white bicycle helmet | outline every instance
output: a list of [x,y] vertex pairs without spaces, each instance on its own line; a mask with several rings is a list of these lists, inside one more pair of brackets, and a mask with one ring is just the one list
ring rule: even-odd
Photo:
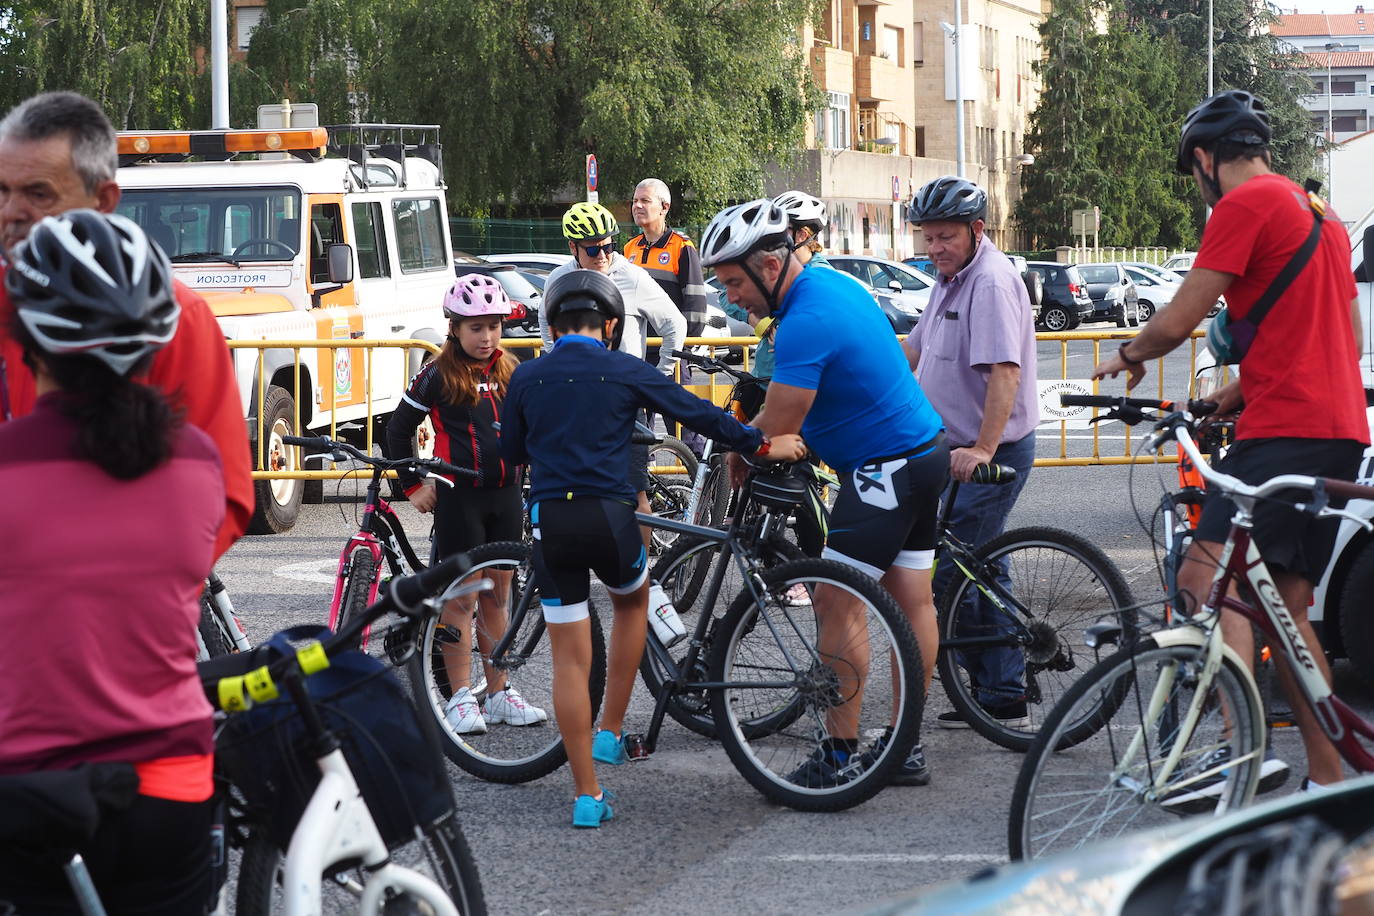
[[763,198],[725,209],[714,217],[704,232],[700,248],[703,266],[713,266],[742,260],[757,249],[790,244],[790,221],[787,212],[771,200]]
[[126,376],[141,359],[173,339],[181,313],[173,291],[171,265],[162,250],[152,243],[138,225],[125,217],[82,208],[42,219],[17,248],[4,281],[19,318],[39,349],[54,355],[87,354],[104,362],[115,373]]
[[797,190],[789,190],[773,199],[773,202],[786,212],[793,226],[810,228],[818,232],[828,224],[828,212],[824,202],[813,196]]

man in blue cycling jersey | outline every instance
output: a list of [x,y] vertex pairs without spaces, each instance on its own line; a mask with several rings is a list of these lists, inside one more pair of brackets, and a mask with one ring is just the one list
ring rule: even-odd
[[[905,612],[920,645],[927,688],[934,668],[938,634],[931,582],[939,495],[948,479],[949,458],[940,417],[925,398],[888,323],[871,296],[852,278],[835,270],[805,269],[794,253],[795,244],[787,211],[767,199],[731,207],[716,216],[706,231],[701,245],[704,263],[714,267],[731,300],[760,317],[775,317],[775,370],[762,410],[752,421],[770,437],[801,431],[810,449],[841,475],[842,485],[833,510],[824,557],[850,565],[880,580]],[[822,788],[842,782],[846,768],[879,758],[888,736],[860,754],[854,701],[831,709],[823,742],[794,780]],[[817,589],[814,603],[820,626],[819,647],[843,658],[844,607],[837,593]],[[919,742],[910,752],[894,782],[925,785],[930,777]],[[742,469],[735,455],[731,471],[738,477]]]

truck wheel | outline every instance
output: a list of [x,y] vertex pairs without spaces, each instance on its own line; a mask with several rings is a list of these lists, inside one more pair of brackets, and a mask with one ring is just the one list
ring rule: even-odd
[[[284,533],[293,526],[299,513],[304,491],[304,481],[297,479],[255,481],[255,508],[248,532],[255,534]],[[272,385],[267,388],[265,401],[262,408],[264,444],[263,455],[266,467],[258,470],[299,470],[296,461],[296,449],[285,446],[280,437],[292,434],[295,408],[291,394],[282,387]]]
[[[1350,568],[1340,597],[1339,614],[1340,640],[1352,665],[1365,684],[1374,686],[1374,621],[1369,612],[1369,590],[1374,588],[1374,543],[1363,547]],[[1329,602],[1323,620],[1323,628],[1331,628],[1337,624]]]

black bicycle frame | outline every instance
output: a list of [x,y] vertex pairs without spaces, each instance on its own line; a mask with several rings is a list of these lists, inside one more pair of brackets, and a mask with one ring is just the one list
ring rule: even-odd
[[[373,467],[371,481],[367,487],[360,532],[376,537],[382,548],[393,576],[410,575],[425,568],[425,564],[419,560],[404,531],[404,527],[395,511],[380,494],[382,481],[385,469]],[[408,570],[404,564],[410,565]]]

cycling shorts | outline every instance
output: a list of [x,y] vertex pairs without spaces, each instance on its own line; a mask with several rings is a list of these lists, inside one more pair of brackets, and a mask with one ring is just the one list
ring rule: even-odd
[[638,590],[648,578],[647,555],[633,506],[607,498],[588,497],[569,500],[542,500],[531,507],[531,520],[534,534],[533,567],[545,619],[548,623],[571,623],[589,617],[590,572],[595,573],[611,594],[627,594]]
[[[1268,438],[1239,440],[1214,467],[1249,484],[1259,484],[1279,474],[1300,474],[1354,481],[1365,447],[1362,443],[1343,439]],[[1284,502],[1268,499],[1255,505],[1253,539],[1265,563],[1273,570],[1299,575],[1316,585],[1320,582],[1330,558],[1340,522],[1337,518],[1318,519],[1296,510]],[[1235,504],[1216,491],[1208,491],[1194,540],[1224,543],[1229,535]],[[1304,491],[1292,490],[1276,494],[1279,500],[1308,501]],[[1341,507],[1345,501],[1332,498],[1332,506]]]
[[519,487],[514,485],[496,488],[449,486],[439,483],[435,513],[435,553],[437,558],[443,558],[496,541],[521,541],[524,514]]
[[932,567],[936,543],[939,500],[949,475],[949,450],[942,433],[905,455],[874,459],[841,476],[841,487],[831,514],[827,545],[822,556],[853,566],[878,579],[892,566],[927,570]]
[[[95,834],[79,848],[108,912],[174,916],[206,912],[212,892],[211,831],[216,801],[188,803],[137,795],[129,809],[102,812]],[[14,912],[28,916],[81,916],[61,864],[71,855],[61,855],[41,843],[20,841],[0,845],[0,900],[14,904]],[[9,911],[0,903],[0,911]]]

